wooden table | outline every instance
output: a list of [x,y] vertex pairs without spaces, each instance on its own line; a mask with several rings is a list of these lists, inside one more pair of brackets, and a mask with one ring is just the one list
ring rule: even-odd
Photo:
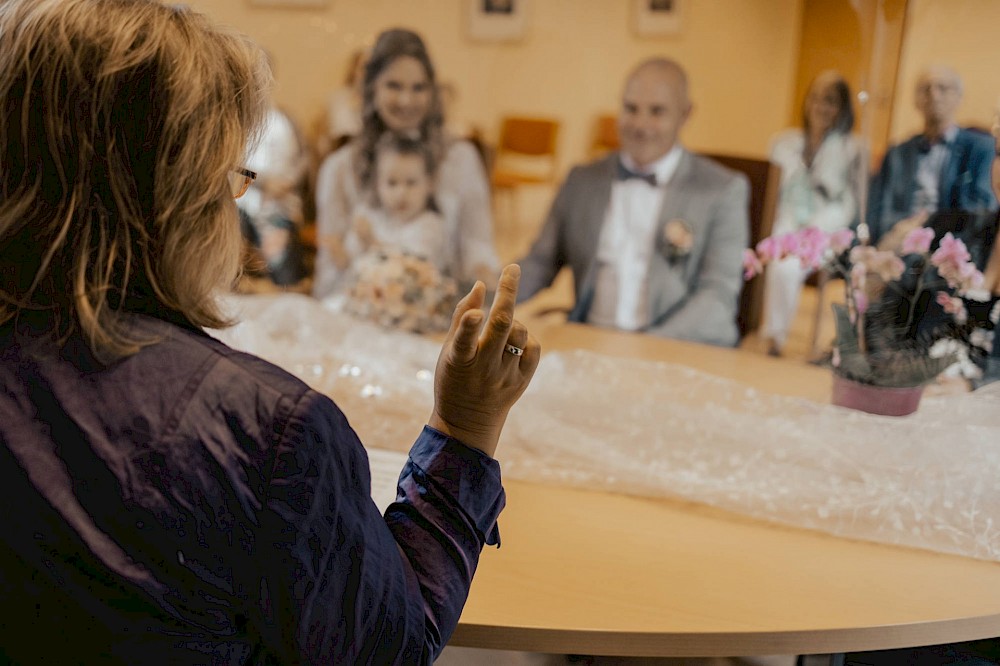
[[[1000,635],[1000,564],[918,550],[843,539],[816,532],[776,526],[699,505],[507,481],[508,506],[501,518],[502,549],[485,551],[468,602],[452,641],[453,645],[543,652],[644,656],[718,656],[844,652],[953,642]],[[617,355],[679,362],[775,391],[828,399],[829,371],[757,355],[562,324],[540,332],[546,351],[579,347]]]
[[577,349],[584,349],[611,356],[677,363],[715,375],[732,379],[768,392],[784,395],[803,397],[819,402],[830,402],[832,382],[830,370],[799,362],[789,361],[732,348],[723,348],[612,330],[578,324],[568,323],[530,329],[542,343],[544,352]]

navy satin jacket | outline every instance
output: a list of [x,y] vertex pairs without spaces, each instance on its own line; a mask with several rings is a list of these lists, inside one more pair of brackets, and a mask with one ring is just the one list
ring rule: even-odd
[[[974,129],[959,129],[951,145],[949,156],[942,170],[939,188],[938,211],[953,211],[983,212],[995,209],[997,202],[992,190],[990,172],[995,152],[995,141],[989,134]],[[884,157],[880,170],[871,181],[866,218],[873,244],[875,243],[899,221],[910,216],[916,187],[916,172],[925,138],[919,135],[889,149]]]
[[298,663],[429,664],[448,640],[459,618],[484,543],[498,544],[496,520],[505,502],[498,462],[427,427],[418,438],[399,480],[398,500],[381,516],[369,496],[370,476],[366,453],[347,420],[330,400],[268,362],[233,350],[196,329],[136,315],[134,333],[160,341],[106,367],[96,362],[80,339],[72,338],[60,348],[25,325],[0,327],[0,497],[5,507],[0,555],[0,661],[19,663],[227,664]]

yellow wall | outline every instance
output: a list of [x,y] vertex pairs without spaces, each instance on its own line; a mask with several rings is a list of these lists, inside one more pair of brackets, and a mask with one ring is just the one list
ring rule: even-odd
[[923,66],[940,61],[953,67],[962,75],[965,86],[963,103],[959,111],[959,123],[990,128],[1000,93],[1000,47],[997,43],[997,28],[1000,24],[1000,3],[995,0],[909,0],[906,34],[901,55],[899,76],[892,116],[891,136],[896,142],[922,129],[922,121],[913,104],[915,80]]
[[863,106],[857,98],[854,106],[856,114],[855,131],[866,138],[871,152],[876,158],[884,152],[890,128],[898,65],[905,21],[907,0],[805,0],[795,100],[790,122],[798,123],[801,116],[801,106],[813,78],[824,69],[837,69],[845,78],[856,96],[863,92],[867,100]]
[[495,138],[501,114],[512,113],[552,116],[563,120],[560,148],[562,169],[585,158],[596,115],[615,112],[624,74],[636,61],[656,53],[675,57],[689,69],[695,112],[684,136],[690,148],[763,156],[770,135],[787,124],[787,113],[794,90],[802,0],[687,0],[682,34],[670,37],[640,38],[633,34],[631,0],[533,0],[528,7],[528,35],[520,42],[504,44],[473,42],[466,37],[466,0],[330,0],[324,9],[279,9],[254,6],[247,0],[190,0],[192,6],[251,35],[275,55],[278,82],[277,99],[307,128],[312,126],[329,92],[342,81],[349,53],[386,27],[403,26],[419,30],[428,44],[442,80],[453,81],[458,88],[457,116],[482,127],[488,138]]

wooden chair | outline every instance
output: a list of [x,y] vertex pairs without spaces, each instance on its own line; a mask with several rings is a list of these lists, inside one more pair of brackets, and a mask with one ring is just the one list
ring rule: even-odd
[[[749,242],[751,247],[755,246],[759,241],[771,234],[773,225],[780,186],[780,168],[768,160],[720,154],[705,154],[710,158],[731,169],[745,173],[750,183],[750,200],[749,209],[750,235]],[[763,276],[758,276],[744,284],[741,294],[737,322],[741,337],[757,329],[761,325],[765,284]]]
[[620,146],[617,123],[617,117],[614,115],[601,115],[596,120],[594,128],[594,132],[589,152],[591,158],[597,158],[609,152],[618,150]]
[[506,193],[511,199],[511,218],[516,222],[517,217],[514,197],[517,188],[526,185],[536,185],[554,183],[557,169],[556,151],[560,122],[551,119],[510,116],[502,120],[500,134],[494,157],[491,182],[495,195]]
[[[716,154],[707,156],[732,169],[743,172],[749,178],[751,187],[750,218],[750,247],[755,247],[760,240],[771,235],[779,193],[781,169],[767,160],[738,157]],[[763,275],[759,275],[744,284],[740,299],[738,322],[741,337],[758,329],[762,325],[765,283]],[[820,357],[819,337],[823,316],[828,307],[825,291],[830,282],[837,279],[823,268],[809,276],[807,283],[817,289],[817,305],[813,314],[809,342],[809,359]]]

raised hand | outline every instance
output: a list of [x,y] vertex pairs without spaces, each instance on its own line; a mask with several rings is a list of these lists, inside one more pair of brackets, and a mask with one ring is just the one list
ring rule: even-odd
[[877,245],[878,249],[883,251],[900,252],[904,240],[911,231],[925,225],[931,215],[926,210],[922,210],[909,217],[900,220],[893,225],[889,232],[884,235]]
[[488,319],[483,311],[485,285],[479,281],[458,304],[437,364],[435,379],[435,402],[429,425],[493,457],[507,413],[526,388],[537,366],[541,348],[524,326],[513,317],[521,269],[514,263],[503,268]]

